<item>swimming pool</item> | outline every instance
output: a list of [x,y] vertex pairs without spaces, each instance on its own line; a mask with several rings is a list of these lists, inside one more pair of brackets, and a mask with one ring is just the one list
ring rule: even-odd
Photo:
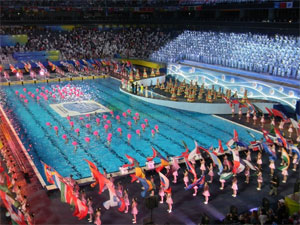
[[[218,139],[222,139],[223,147],[233,134],[233,128],[238,131],[240,139],[246,142],[252,140],[244,128],[213,116],[179,110],[153,105],[139,100],[119,92],[120,81],[110,79],[101,79],[69,82],[3,87],[1,91],[1,102],[19,136],[41,174],[44,177],[40,160],[56,169],[61,175],[66,176],[72,174],[75,179],[90,177],[90,171],[88,165],[83,159],[87,159],[93,161],[101,171],[104,167],[108,173],[118,171],[120,166],[128,162],[125,156],[127,154],[137,159],[141,166],[145,165],[146,157],[152,156],[151,146],[155,147],[162,155],[175,156],[180,155],[184,150],[181,140],[185,141],[190,149],[194,149],[194,139],[202,146],[208,148],[212,145],[218,147]],[[109,112],[95,114],[91,114],[89,118],[85,116],[73,116],[70,120],[74,122],[74,129],[72,129],[67,118],[58,114],[50,105],[54,103],[71,102],[75,100],[93,100],[114,111],[114,118]],[[76,94],[68,96],[67,92],[63,95],[65,99],[60,99],[57,90],[73,90]],[[106,132],[103,126],[108,123],[103,119],[103,114],[107,115],[107,120],[111,121],[112,127]],[[151,131],[155,125],[159,125],[159,132],[152,138]],[[143,133],[141,125],[147,118],[150,124]],[[112,132],[112,140],[110,146],[107,146],[107,134]],[[132,118],[137,111],[140,115],[140,119],[136,124]],[[121,115],[131,108],[131,115],[125,118]],[[133,136],[129,144],[126,139],[129,132]],[[78,143],[76,153],[72,144],[75,140]],[[69,140],[67,145],[62,137],[65,133]],[[95,138],[93,131],[98,131],[100,139]],[[24,98],[20,98],[20,94],[25,96],[29,103],[24,103]],[[128,128],[127,121],[132,121],[132,129]],[[121,128],[123,133],[121,137],[116,128]],[[137,128],[142,132],[140,138],[136,133]],[[118,114],[121,118],[120,123],[115,119]],[[58,126],[58,136],[55,132],[54,126]],[[258,139],[262,136],[258,133],[253,132]],[[100,118],[100,126],[97,125],[96,118]],[[74,132],[77,127],[80,131],[80,135]],[[86,142],[85,137],[90,137],[90,143]],[[36,99],[37,95],[41,96],[38,104]],[[48,99],[47,101],[42,98],[45,94]],[[52,127],[46,126],[47,122],[51,123]],[[86,124],[90,124],[91,129],[86,128]],[[51,96],[56,93],[55,99]],[[32,93],[36,96],[31,98]]]

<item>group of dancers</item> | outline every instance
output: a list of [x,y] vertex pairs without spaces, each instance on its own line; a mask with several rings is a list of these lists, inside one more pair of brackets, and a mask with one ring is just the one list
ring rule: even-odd
[[[297,171],[299,160],[299,151],[294,151],[300,143],[299,137],[296,144],[282,136],[277,138],[273,139],[273,143],[268,143],[268,148],[271,149],[271,153],[264,149],[265,146],[260,142],[260,147],[255,147],[251,144],[246,149],[236,144],[226,146],[230,149],[221,153],[219,149],[210,150],[221,159],[222,167],[222,172],[219,166],[219,173],[220,191],[224,190],[227,183],[231,180],[232,197],[237,198],[239,187],[238,181],[243,176],[245,184],[249,184],[252,170],[256,176],[257,191],[262,191],[264,179],[270,178],[272,188],[269,195],[278,194],[277,189],[280,182],[275,169],[281,170],[281,183],[286,183],[288,178],[290,161],[288,157],[292,158],[293,165],[291,169],[293,172]],[[164,171],[169,180],[173,177],[172,181],[173,185],[180,185],[178,178],[179,173],[178,170],[182,169],[183,176],[182,180],[186,191],[193,189],[193,196],[197,197],[199,189],[203,189],[202,194],[204,197],[204,204],[208,204],[211,195],[209,185],[216,185],[216,167],[215,162],[206,151],[198,151],[199,147],[196,146],[196,154],[190,160],[188,164],[186,162],[186,170],[183,165],[180,167],[176,166],[182,156],[174,157],[165,164],[162,163],[156,170],[159,175]],[[173,202],[171,185],[166,191],[165,182],[160,179],[160,185],[155,184],[155,178],[152,174],[149,180],[152,184],[152,188],[148,192],[150,196],[158,195],[160,200],[159,203],[163,205],[164,201],[168,206],[167,212],[172,214]],[[122,184],[119,182],[116,187],[117,196],[123,198],[126,206],[124,213],[128,213],[131,204],[132,223],[137,223],[138,206],[139,198],[132,198],[131,203],[128,194],[128,190],[123,188]],[[100,219],[101,213],[99,209],[94,213],[91,199],[86,201],[89,208],[89,220],[91,223],[94,214],[94,224],[101,224]],[[195,174],[197,170],[197,159],[200,159],[200,166],[198,167],[201,175],[199,180]],[[233,154],[239,155],[239,164],[237,167],[237,159]],[[82,201],[85,201],[85,195],[81,194]],[[192,173],[191,166],[196,170]],[[263,166],[267,164],[270,164],[267,168]],[[112,177],[108,178],[114,182]],[[285,144],[281,142],[291,142]],[[191,180],[191,174],[194,176]],[[103,173],[107,176],[106,172]],[[139,180],[135,180],[139,183]]]

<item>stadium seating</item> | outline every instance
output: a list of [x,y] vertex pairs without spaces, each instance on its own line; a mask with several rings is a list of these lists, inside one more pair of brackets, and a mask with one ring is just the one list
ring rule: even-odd
[[212,32],[190,31],[185,31],[175,39],[168,43],[150,56],[151,60],[162,62],[175,62],[179,60],[185,59],[209,64],[213,64],[255,72],[268,74],[277,76],[300,79],[300,67],[299,63],[300,57],[300,37],[275,35],[271,36],[248,33],[232,33]]

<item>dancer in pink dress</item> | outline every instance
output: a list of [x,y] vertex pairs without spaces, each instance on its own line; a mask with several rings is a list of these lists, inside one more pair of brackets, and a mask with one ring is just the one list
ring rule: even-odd
[[240,106],[239,109],[238,116],[239,114],[239,120],[241,120],[242,116],[242,108]]
[[205,200],[204,204],[208,204],[208,202],[210,194],[209,190],[209,186],[207,182],[205,182],[203,194],[205,196]]
[[210,167],[207,169],[209,169],[209,173],[208,174],[210,177],[210,181],[208,181],[208,183],[212,183],[214,175],[213,168],[214,170],[213,165],[214,164],[210,163]]
[[263,129],[265,122],[265,118],[263,113],[260,121],[261,122],[261,126]]
[[163,186],[161,184],[159,191],[159,195],[161,200],[160,201],[161,205],[163,203],[165,194]]
[[247,161],[251,162],[251,151],[249,149],[246,154],[247,155],[246,158]]
[[101,218],[100,220],[101,213],[100,208],[97,208],[96,210],[94,224],[97,225],[101,225]]
[[170,214],[172,211],[172,206],[173,202],[172,198],[171,193],[167,193],[166,203],[167,203],[169,208],[168,211]]
[[257,164],[259,169],[261,170],[262,164],[262,155],[259,151],[258,153],[257,158]]
[[[286,168],[282,169],[283,180],[282,183],[286,183],[288,175],[288,170],[287,172],[288,168],[287,166]],[[286,164],[284,161],[283,166],[286,166]]]
[[123,197],[125,205],[125,209],[124,213],[128,213],[128,209],[130,204],[128,194],[128,192],[125,188],[123,195]]
[[202,159],[201,160],[200,170],[202,171],[202,174],[203,176],[206,170],[205,161],[206,160]]
[[221,184],[220,190],[223,190],[224,188],[224,187],[226,180],[220,178],[219,180]]
[[270,164],[269,165],[270,171],[270,175],[273,176],[274,174],[275,167],[275,163],[273,159],[270,159]]
[[256,125],[257,118],[256,111],[254,111],[253,116],[253,125]]
[[93,203],[92,204],[92,199],[90,196],[87,201],[88,211],[89,216],[88,220],[91,224],[92,220],[92,216],[94,212],[92,205]]
[[262,173],[260,170],[257,175],[257,181],[258,185],[257,190],[260,191],[261,189],[262,184],[263,180]]
[[188,187],[189,178],[188,177],[188,172],[186,169],[184,173],[184,178],[183,178],[185,185],[185,187]]
[[293,169],[291,170],[296,171],[297,170],[298,162],[299,162],[298,157],[299,156],[295,153],[293,157]]
[[237,184],[237,179],[235,176],[232,181],[232,186],[233,192],[232,196],[235,197],[237,196],[238,185]]
[[138,213],[137,207],[137,203],[135,198],[132,199],[132,203],[131,207],[132,207],[131,213],[133,216],[132,222],[133,221],[132,223],[135,224],[136,222],[136,217]]
[[227,156],[228,155],[224,155],[223,162],[224,169],[226,167],[227,169],[231,169],[229,167],[229,162]]
[[250,110],[248,108],[246,116],[247,119],[246,120],[249,124],[250,118]]

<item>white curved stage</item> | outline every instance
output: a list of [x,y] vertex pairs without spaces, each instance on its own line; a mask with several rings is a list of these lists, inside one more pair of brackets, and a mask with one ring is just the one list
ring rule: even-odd
[[[158,105],[178,109],[207,114],[232,114],[231,109],[228,104],[224,103],[198,103],[180,102],[168,100],[164,100],[144,97],[135,95],[125,91],[120,88],[119,88],[121,92],[128,95],[141,100],[147,102]],[[265,108],[265,107],[272,108],[276,103],[261,102],[260,104],[259,102],[254,104],[261,109],[264,113],[268,113]],[[238,105],[235,105],[235,112],[238,112]],[[244,113],[248,110],[245,108],[243,108],[243,113]]]

